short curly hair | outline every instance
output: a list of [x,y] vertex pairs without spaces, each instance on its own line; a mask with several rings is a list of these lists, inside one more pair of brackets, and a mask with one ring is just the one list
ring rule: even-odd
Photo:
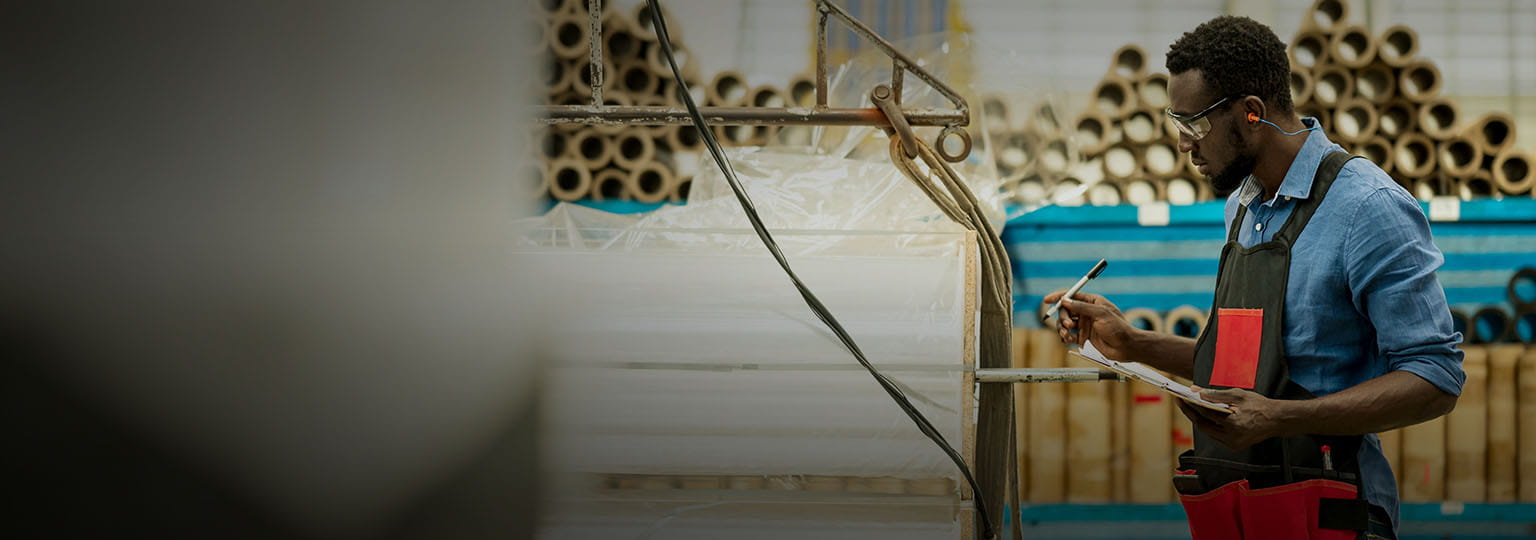
[[1195,68],[1201,70],[1201,78],[1218,98],[1233,95],[1255,95],[1284,114],[1294,112],[1289,87],[1290,65],[1286,46],[1269,27],[1250,18],[1238,16],[1220,16],[1204,23],[1184,34],[1171,45],[1166,57],[1166,67],[1173,76]]

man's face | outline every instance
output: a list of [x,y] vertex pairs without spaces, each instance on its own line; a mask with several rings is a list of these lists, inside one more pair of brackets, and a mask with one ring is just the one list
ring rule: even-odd
[[[1256,163],[1257,152],[1248,146],[1240,134],[1241,124],[1240,119],[1241,106],[1238,99],[1232,99],[1208,112],[1205,117],[1210,122],[1210,132],[1197,140],[1180,132],[1178,150],[1190,153],[1191,158],[1218,194],[1226,194],[1237,188],[1246,177],[1252,173]],[[1201,76],[1200,70],[1192,69],[1170,77],[1168,88],[1170,104],[1173,113],[1186,117],[1200,113],[1226,96],[1212,95]]]

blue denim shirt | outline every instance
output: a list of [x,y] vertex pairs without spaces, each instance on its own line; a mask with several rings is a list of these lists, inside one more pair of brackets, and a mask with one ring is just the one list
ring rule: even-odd
[[[1284,313],[1284,345],[1291,379],[1319,397],[1343,390],[1392,371],[1408,371],[1451,394],[1459,395],[1465,376],[1461,366],[1460,333],[1454,331],[1446,296],[1435,275],[1444,258],[1432,240],[1429,224],[1417,201],[1378,167],[1365,159],[1349,160],[1292,249]],[[1265,202],[1257,178],[1250,176],[1228,199],[1224,210],[1229,231],[1240,204],[1249,208],[1237,236],[1244,248],[1273,239],[1299,201],[1311,196],[1312,181],[1323,157],[1343,148],[1329,140],[1321,130],[1313,130],[1295,158],[1274,198]],[[1396,526],[1399,517],[1396,481],[1375,435],[1366,435],[1359,457],[1366,500],[1387,510]],[[1313,118],[1302,120],[1309,127],[1316,125]]]

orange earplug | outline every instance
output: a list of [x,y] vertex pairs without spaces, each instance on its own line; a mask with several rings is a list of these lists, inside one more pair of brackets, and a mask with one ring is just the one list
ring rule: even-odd
[[1299,130],[1295,132],[1286,132],[1277,125],[1272,122],[1262,119],[1257,113],[1251,112],[1246,113],[1246,119],[1251,123],[1263,123],[1268,124],[1285,135],[1292,136],[1300,134],[1305,132],[1319,130],[1321,126],[1315,125],[1312,127]]

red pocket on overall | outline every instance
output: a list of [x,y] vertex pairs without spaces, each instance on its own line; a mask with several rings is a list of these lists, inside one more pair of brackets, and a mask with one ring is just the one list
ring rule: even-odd
[[1209,384],[1215,386],[1254,389],[1261,341],[1263,334],[1264,309],[1241,309],[1219,308],[1217,314],[1217,339],[1214,364]]
[[1241,501],[1248,490],[1248,480],[1239,480],[1221,486],[1208,492],[1194,495],[1180,494],[1179,499],[1186,512],[1192,540],[1224,540],[1244,538],[1242,531]]
[[1241,498],[1239,511],[1242,524],[1242,539],[1247,540],[1287,540],[1300,539],[1323,540],[1353,540],[1359,536],[1359,530],[1322,528],[1320,520],[1321,508],[1330,507],[1329,502],[1364,503],[1357,499],[1357,487],[1344,482],[1322,479],[1314,479],[1274,487],[1250,490]]

